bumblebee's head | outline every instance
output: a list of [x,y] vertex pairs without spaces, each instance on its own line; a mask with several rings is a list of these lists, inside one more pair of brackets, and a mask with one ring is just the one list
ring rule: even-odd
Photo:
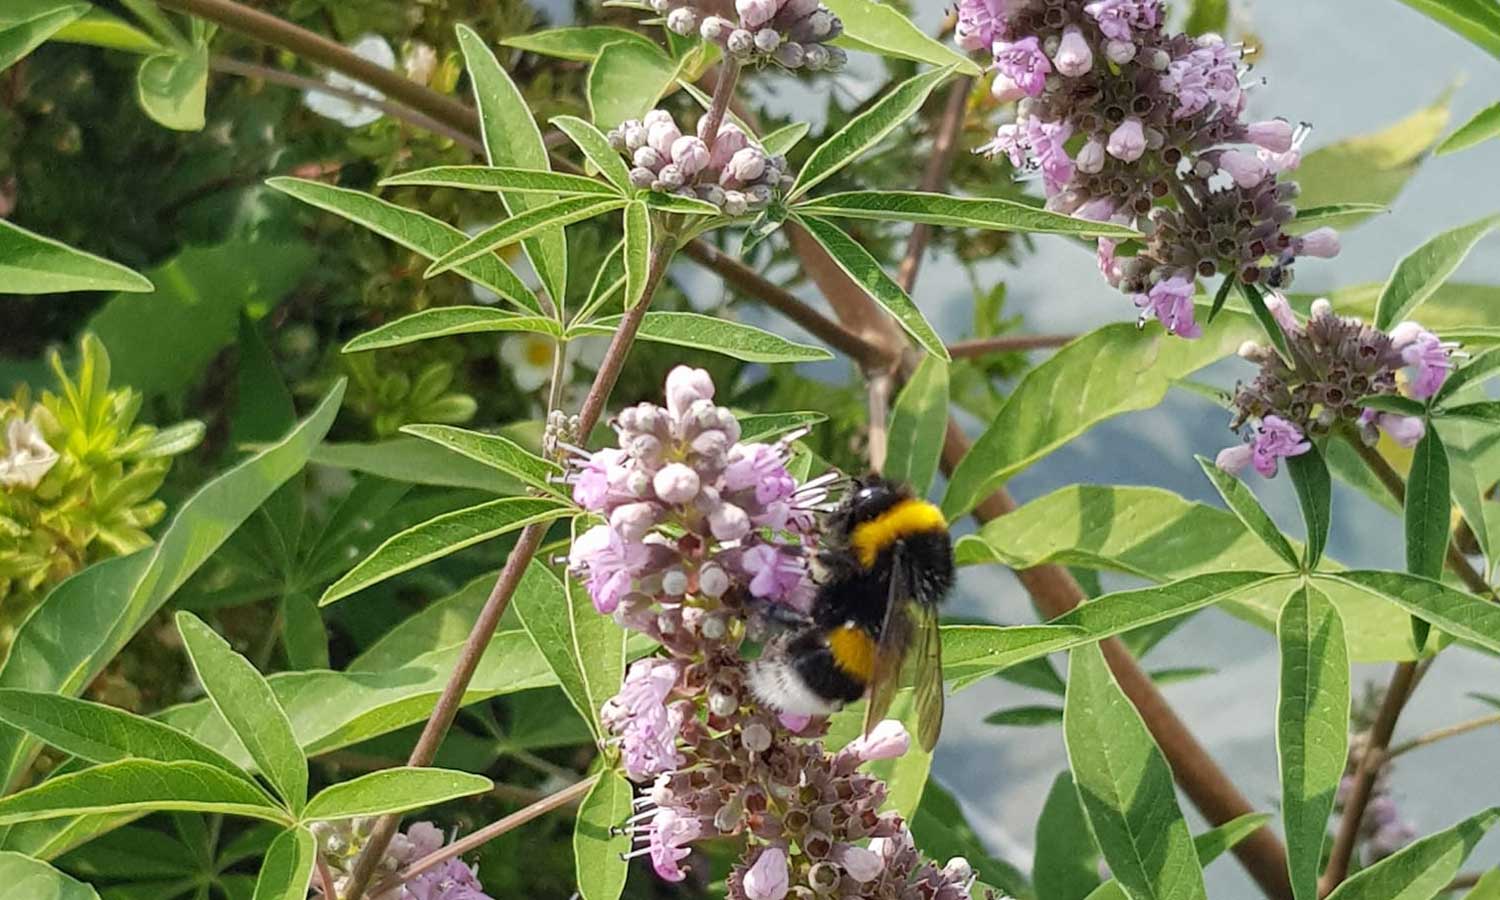
[[876,519],[904,500],[910,499],[912,495],[907,486],[884,478],[877,474],[871,474],[852,480],[848,491],[837,507],[829,514],[828,527],[841,535],[848,536],[859,525]]

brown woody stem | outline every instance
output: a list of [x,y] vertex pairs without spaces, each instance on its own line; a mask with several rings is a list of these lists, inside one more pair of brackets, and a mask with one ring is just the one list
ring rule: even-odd
[[949,355],[956,359],[980,357],[999,353],[1058,348],[1076,339],[1078,335],[1062,334],[1046,334],[1042,335],[1011,335],[958,341],[948,345]]
[[1427,732],[1391,748],[1387,754],[1387,758],[1393,758],[1419,748],[1430,745],[1449,738],[1467,733],[1493,725],[1500,725],[1500,713],[1494,713]]

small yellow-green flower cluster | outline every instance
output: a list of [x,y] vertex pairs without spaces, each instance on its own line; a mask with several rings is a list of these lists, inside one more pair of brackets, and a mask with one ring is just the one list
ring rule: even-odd
[[75,371],[70,374],[56,353],[50,361],[59,383],[59,392],[44,391],[35,403],[24,388],[11,400],[0,400],[0,621],[0,653],[9,646],[16,627],[47,590],[85,566],[108,556],[127,554],[148,546],[152,539],[146,530],[161,520],[166,506],[154,497],[171,464],[171,457],[193,447],[202,436],[202,425],[192,422],[163,431],[134,422],[142,400],[139,393],[128,388],[109,388],[110,362],[104,347],[94,336],[84,337]]

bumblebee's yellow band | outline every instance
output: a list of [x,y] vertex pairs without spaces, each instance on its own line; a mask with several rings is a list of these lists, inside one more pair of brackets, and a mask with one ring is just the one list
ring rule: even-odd
[[827,636],[827,641],[837,666],[856,681],[867,684],[873,676],[875,665],[876,644],[869,634],[861,628],[853,625],[845,625],[830,631]]
[[878,516],[855,527],[850,538],[850,544],[861,564],[867,568],[872,567],[882,551],[897,541],[910,536],[921,533],[947,530],[947,523],[940,509],[932,504],[916,499],[908,499],[900,502]]

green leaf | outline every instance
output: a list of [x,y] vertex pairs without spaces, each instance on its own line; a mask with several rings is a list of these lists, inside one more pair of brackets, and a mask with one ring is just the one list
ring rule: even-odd
[[961,856],[969,862],[974,872],[983,883],[1000,888],[1006,895],[1013,897],[1030,897],[1032,893],[1026,879],[1014,866],[990,855],[983,842],[966,820],[962,808],[952,794],[935,780],[929,780],[909,824],[915,844],[929,859],[946,860]]
[[305,900],[315,868],[318,849],[316,838],[307,828],[298,826],[287,830],[278,835],[267,850],[254,887],[253,900]]
[[1500,866],[1485,873],[1468,893],[1464,895],[1463,900],[1500,900]]
[[401,317],[355,337],[342,348],[343,354],[400,346],[418,341],[463,334],[498,332],[522,332],[561,336],[561,327],[548,317],[519,315],[491,307],[475,306],[443,306],[424,310]]
[[[20,627],[0,674],[0,686],[70,695],[79,694],[164,603],[277,488],[298,472],[332,423],[343,395],[343,383],[336,385],[305,420],[279,441],[210,481],[184,502],[153,548],[93,565],[53,589]],[[0,730],[0,758],[4,775],[0,783],[9,784],[26,768],[35,742],[8,725]]]
[[[725,319],[696,313],[653,311],[645,315],[637,338],[643,340],[712,351],[746,362],[769,363],[814,361],[832,359],[832,354],[822,348],[796,343],[762,329]],[[612,316],[570,328],[570,336],[594,334],[609,335],[616,331],[624,316]]]
[[97,8],[91,8],[85,15],[63,27],[52,36],[54,41],[81,44],[141,54],[150,54],[162,51],[163,45],[154,38],[115,15]]
[[498,475],[493,468],[471,461],[431,442],[409,437],[399,437],[391,440],[371,443],[326,443],[319,446],[312,456],[313,463],[365,474],[403,483],[472,489],[503,495],[515,494],[523,490],[521,483]]
[[1177,803],[1171,770],[1133,706],[1116,683],[1098,645],[1088,645],[1071,651],[1064,728],[1067,752],[1082,803],[1109,869],[1133,899],[1185,900],[1207,897],[1201,870],[1188,828]]
[[952,74],[953,68],[949,66],[921,73],[896,86],[817,147],[802,166],[794,185],[788,194],[787,201],[793,201],[840,170],[916,114],[932,91]]
[[919,496],[925,496],[929,490],[937,470],[945,435],[949,400],[949,376],[947,363],[933,356],[926,356],[898,395],[890,416],[885,476],[911,485]]
[[644,191],[640,195],[642,201],[649,208],[665,212],[704,216],[719,216],[723,213],[720,208],[709,202],[690,197],[656,191]]
[[1226,31],[1229,17],[1229,0],[1193,0],[1188,18],[1184,25],[1184,31],[1192,35],[1200,35],[1208,33],[1220,34]]
[[941,631],[944,659],[943,674],[956,691],[1012,666],[1094,639],[1081,628],[1045,625],[1018,626],[954,625],[943,626]]
[[1477,843],[1500,818],[1500,807],[1492,807],[1445,830],[1422,839],[1350,877],[1328,896],[1328,900],[1428,900],[1443,892]]
[[1375,327],[1387,331],[1410,314],[1436,291],[1458,267],[1474,246],[1500,225],[1500,215],[1492,215],[1438,235],[1401,260],[1394,269],[1377,302],[1375,317]]
[[1321,586],[1324,581],[1352,586],[1388,600],[1406,610],[1411,614],[1461,639],[1470,641],[1500,654],[1500,605],[1449,587],[1441,583],[1405,573],[1367,570],[1357,570],[1317,576],[1314,580]]
[[612,184],[621,192],[633,191],[629,178],[629,170],[619,153],[611,147],[606,136],[591,124],[574,116],[557,116],[548,121],[564,133],[583,153],[586,159]]
[[1474,356],[1465,364],[1449,375],[1431,399],[1433,406],[1442,406],[1444,402],[1456,395],[1458,391],[1466,386],[1480,384],[1500,373],[1500,347],[1493,347]]
[[477,190],[508,194],[544,194],[556,197],[584,195],[614,197],[620,194],[608,184],[585,176],[523,168],[480,166],[438,166],[388,177],[381,182],[382,186],[415,185]]
[[14,64],[57,32],[89,11],[90,3],[65,0],[12,0],[16,7],[0,14],[0,72]]
[[931,37],[904,15],[886,4],[869,0],[833,0],[823,4],[844,22],[843,35],[885,56],[930,63],[937,66],[950,66],[962,74],[978,77],[982,72],[975,63],[946,44]]
[[1064,769],[1054,780],[1036,824],[1033,875],[1037,896],[1041,900],[1083,900],[1100,884],[1099,869],[1100,852],[1091,832],[1071,772]]
[[1269,591],[1274,584],[1284,581],[1290,576],[1270,573],[1229,571],[1202,574],[1161,585],[1113,592],[1079,605],[1070,611],[1047,622],[1050,626],[1073,626],[1082,629],[1090,640],[1098,640],[1206,607],[1243,593]]
[[127,759],[53,777],[36,786],[0,800],[0,825],[86,814],[181,810],[246,816],[280,822],[287,822],[287,813],[249,781],[215,766],[191,761],[160,762],[152,760]]
[[451,426],[432,424],[403,425],[403,432],[437,444],[469,458],[499,470],[529,485],[557,495],[563,472],[562,467],[551,461],[532,454],[519,444],[501,435],[472,431]]
[[1251,533],[1257,537],[1291,567],[1296,568],[1300,565],[1296,553],[1245,483],[1234,476],[1218,468],[1213,461],[1197,455],[1198,463],[1227,505]]
[[541,571],[535,578],[547,588],[515,596],[512,602],[520,621],[551,668],[563,690],[598,740],[605,738],[598,713],[606,701],[618,692],[624,676],[626,632],[609,616],[601,614],[594,608],[588,593],[569,575],[563,584],[544,567],[534,562]]
[[[1384,208],[1391,206],[1428,151],[1440,137],[1447,124],[1449,113],[1446,94],[1438,101],[1379,132],[1354,137],[1326,146],[1306,155],[1296,172],[1300,190],[1297,205],[1301,208],[1327,207],[1337,204],[1367,204]],[[1369,218],[1374,212],[1368,210],[1323,220],[1321,224],[1347,229]]]
[[1062,723],[1063,711],[1060,707],[1035,705],[1014,707],[995,711],[982,719],[985,724],[1000,726],[1023,727],[1048,726]]
[[295,590],[287,593],[280,599],[281,634],[289,665],[296,669],[329,669],[328,633],[314,598],[308,590]]
[[1347,202],[1327,204],[1315,207],[1299,208],[1295,217],[1288,225],[1288,232],[1295,234],[1304,234],[1319,227],[1345,224],[1356,219],[1361,220],[1389,211],[1389,207],[1378,203]]
[[562,199],[544,206],[535,206],[486,229],[435,260],[424,273],[425,277],[432,277],[535,235],[617,209],[626,205],[626,201],[618,198],[602,198],[591,196],[576,196]]
[[1490,423],[1500,424],[1500,402],[1494,401],[1485,401],[1447,407],[1441,412],[1445,418],[1459,418],[1470,419]]
[[[487,161],[492,166],[548,171],[550,166],[547,148],[526,100],[479,35],[462,23],[456,28],[478,110]],[[560,305],[566,293],[568,249],[562,223],[539,229],[527,234],[523,247],[542,283],[556,304]],[[507,194],[502,194],[502,203],[513,218],[549,205],[556,197],[545,194]]]
[[1327,467],[1317,446],[1313,445],[1304,453],[1286,459],[1286,465],[1297,495],[1307,532],[1307,542],[1305,548],[1305,568],[1310,571],[1316,568],[1321,560],[1330,529],[1331,509],[1331,481]]
[[808,411],[741,415],[737,417],[740,427],[742,443],[764,442],[801,428],[814,426],[827,421],[828,416],[822,412]]
[[1500,11],[1490,0],[1401,0],[1407,5],[1423,13],[1469,40],[1492,55],[1500,59]]
[[759,139],[763,150],[770,156],[784,155],[799,143],[808,132],[811,126],[805,122],[794,122],[765,135]]
[[1467,149],[1487,140],[1500,136],[1500,103],[1495,103],[1478,113],[1444,140],[1434,151],[1434,155],[1441,156]]
[[16,852],[0,851],[0,881],[14,897],[29,900],[99,900],[99,896],[92,887],[58,871],[46,863]]
[[137,99],[144,112],[157,123],[167,128],[182,131],[200,131],[204,128],[208,69],[208,45],[201,42],[186,53],[169,52],[153,55],[143,60],[137,71],[136,83]]
[[1441,579],[1448,544],[1451,513],[1449,467],[1447,453],[1437,429],[1428,427],[1414,452],[1408,477],[1405,500],[1406,569],[1413,574],[1436,580]]
[[266,681],[248,660],[233,650],[226,641],[193,614],[179,610],[176,623],[195,671],[212,703],[233,729],[261,773],[273,786],[294,814],[300,814],[307,799],[308,777],[307,764],[287,717]]
[[0,689],[0,719],[66,753],[94,763],[107,763],[129,758],[149,759],[163,762],[194,761],[216,766],[246,778],[238,767],[222,755],[175,728],[113,707],[57,694],[13,689]]
[[624,208],[624,248],[625,292],[623,299],[625,309],[631,309],[641,301],[645,288],[651,263],[653,242],[651,215],[644,201],[636,200]]
[[318,604],[327,605],[393,576],[475,544],[535,523],[549,522],[572,512],[574,507],[557,499],[529,497],[507,497],[441,515],[400,532],[389,539],[326,590]]
[[573,834],[573,849],[576,862],[577,887],[581,900],[617,900],[623,892],[630,864],[623,857],[632,849],[629,831],[615,828],[627,820],[633,812],[634,788],[615,770],[604,770],[580,805]]
[[974,228],[1022,233],[1044,233],[1094,237],[1134,238],[1140,233],[1122,226],[1063,215],[1020,202],[996,198],[970,198],[918,191],[854,191],[813,198],[792,208],[798,213],[829,218],[847,218],[920,223],[963,228]]
[[1471,422],[1459,420],[1445,420],[1440,424],[1448,450],[1447,454],[1450,471],[1450,489],[1454,501],[1474,535],[1480,551],[1492,571],[1495,560],[1495,547],[1486,513],[1487,505],[1486,494],[1496,481],[1495,474],[1484,466],[1482,435],[1489,429],[1482,429]]
[[942,339],[908,295],[884,270],[874,257],[847,234],[829,222],[810,216],[798,215],[796,219],[858,287],[895,318],[902,327],[928,353],[946,361],[950,359]]
[[[278,176],[265,182],[271,187],[306,203],[344,217],[429,259],[442,257],[469,240],[465,233],[425,214],[392,204],[366,193],[331,186],[314,181]],[[540,314],[541,306],[536,297],[497,256],[485,255],[456,268],[457,273],[529,312]]]
[[1282,787],[1282,805],[1292,886],[1296,900],[1316,900],[1328,817],[1346,764],[1350,709],[1350,674],[1342,621],[1337,610],[1320,590],[1305,584],[1293,592],[1283,608],[1277,631],[1280,650],[1280,688],[1277,717],[1277,745]]
[[1156,323],[1139,330],[1132,322],[1106,326],[1070,343],[1024,376],[984,433],[951,474],[942,507],[951,522],[975,507],[986,494],[1048,453],[1102,421],[1118,414],[1157,406],[1175,381],[1233,352],[1256,332],[1247,317],[1226,313],[1204,328],[1204,336],[1191,342],[1169,335]]
[[1285,335],[1268,308],[1260,291],[1256,286],[1243,282],[1238,282],[1237,285],[1264,333],[1285,362],[1290,366],[1292,357]]
[[1355,405],[1379,411],[1395,413],[1399,415],[1424,416],[1427,411],[1426,405],[1421,402],[1408,397],[1390,394],[1364,396],[1355,401]]
[[[1247,813],[1193,837],[1194,846],[1200,865],[1206,866],[1254,832],[1265,826],[1272,816],[1262,813]],[[1118,881],[1110,878],[1087,896],[1086,900],[1129,900]]]
[[[909,821],[917,808],[925,791],[932,765],[932,752],[918,745],[911,746],[902,756],[867,763],[862,768],[865,773],[887,784],[887,795],[882,810],[895,812]],[[862,702],[845,706],[829,718],[828,730],[822,742],[829,752],[835,752],[864,733],[864,708]],[[910,686],[899,689],[885,718],[899,721],[910,735],[918,732],[918,721],[914,690]]]
[[654,46],[631,40],[606,43],[600,50],[588,73],[587,98],[593,124],[599,129],[611,129],[627,120],[642,118],[675,81],[678,65]]
[[596,58],[605,46],[611,43],[632,41],[655,50],[655,45],[647,38],[635,32],[623,28],[604,26],[587,26],[550,29],[504,38],[501,45],[525,51],[568,60],[590,62]]
[[0,294],[37,294],[92,290],[108,290],[147,293],[155,288],[149,280],[125,267],[26,230],[8,221],[0,220]]
[[437,805],[451,800],[488,791],[494,787],[491,780],[483,776],[452,770],[415,767],[394,767],[377,771],[329,786],[310,799],[302,816],[303,821],[339,819],[395,813]]

